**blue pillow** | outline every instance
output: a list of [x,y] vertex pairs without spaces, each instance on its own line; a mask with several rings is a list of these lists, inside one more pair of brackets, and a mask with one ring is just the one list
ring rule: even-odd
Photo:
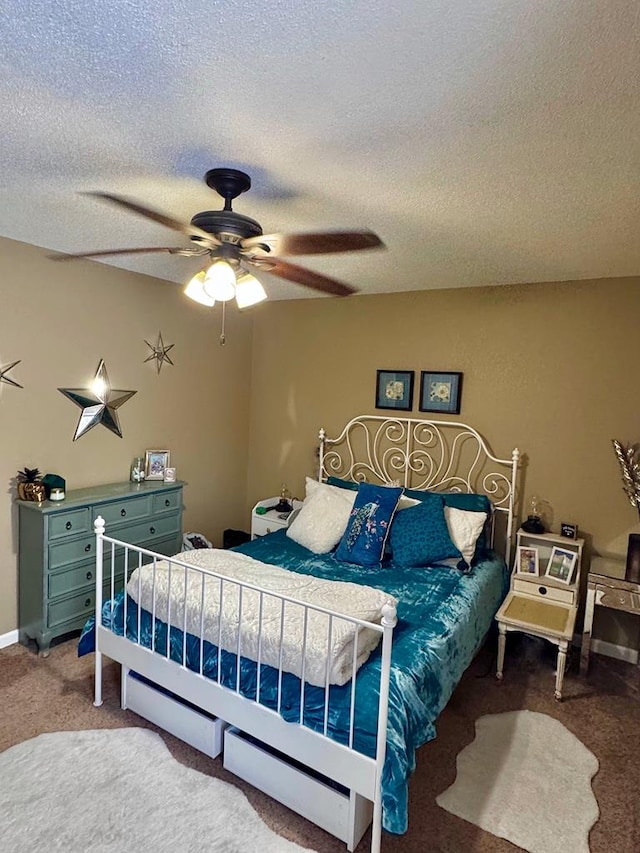
[[380,486],[367,483],[359,483],[358,492],[350,515],[348,524],[336,551],[336,559],[364,566],[380,566],[385,545],[393,517],[403,490],[402,488]]
[[415,490],[405,490],[405,496],[423,501],[427,495],[437,495],[443,498],[445,505],[463,510],[487,513],[487,522],[476,543],[475,553],[472,561],[472,565],[488,549],[487,538],[487,531],[491,522],[493,506],[489,498],[484,494],[460,492],[434,492]]
[[452,542],[444,513],[444,498],[436,493],[425,493],[419,503],[398,513],[394,520],[390,535],[390,542],[393,554],[393,563],[401,567],[423,567],[454,557],[460,559],[462,555]]
[[327,479],[327,484],[331,485],[348,490],[357,491],[359,486],[359,482],[348,480],[343,479],[333,476],[329,476]]

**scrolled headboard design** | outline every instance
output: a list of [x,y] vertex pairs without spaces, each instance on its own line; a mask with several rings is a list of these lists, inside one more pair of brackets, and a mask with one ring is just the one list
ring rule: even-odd
[[492,503],[494,522],[498,515],[504,516],[504,555],[509,560],[513,527],[514,505],[519,457],[519,449],[513,449],[510,459],[501,459],[493,455],[483,437],[470,425],[454,422],[364,415],[352,418],[336,438],[327,438],[324,428],[320,430],[319,479],[334,476],[357,482],[398,483],[406,488],[436,491],[451,491],[486,494]]

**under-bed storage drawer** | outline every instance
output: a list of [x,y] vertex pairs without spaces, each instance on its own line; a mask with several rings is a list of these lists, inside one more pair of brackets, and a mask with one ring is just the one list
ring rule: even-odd
[[346,789],[333,787],[330,782],[286,760],[231,726],[224,731],[223,764],[225,768],[346,843],[350,851],[355,848],[372,820],[373,804],[353,792],[351,796]]
[[228,725],[218,718],[211,717],[169,695],[128,672],[126,679],[126,707],[212,758],[216,757],[222,752],[224,728]]

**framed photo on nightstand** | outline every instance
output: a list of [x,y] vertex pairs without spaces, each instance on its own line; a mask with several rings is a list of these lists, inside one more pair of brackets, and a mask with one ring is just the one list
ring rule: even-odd
[[539,576],[539,561],[538,548],[519,546],[517,550],[516,561],[516,573],[531,576]]
[[545,572],[545,577],[552,578],[568,585],[571,581],[577,560],[577,553],[574,551],[566,550],[559,547],[553,547],[549,559]]

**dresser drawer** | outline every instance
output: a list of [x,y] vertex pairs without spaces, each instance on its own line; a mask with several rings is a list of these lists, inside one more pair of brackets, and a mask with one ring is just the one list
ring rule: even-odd
[[91,521],[89,507],[85,507],[69,511],[57,513],[51,516],[48,523],[49,539],[51,540],[80,533],[91,530]]
[[156,538],[166,537],[172,533],[177,533],[180,529],[180,517],[178,513],[164,517],[152,518],[146,521],[128,526],[126,529],[118,530],[114,537],[119,539],[124,542],[138,544],[151,541]]
[[50,628],[60,624],[80,617],[87,618],[95,611],[95,588],[92,587],[71,597],[60,600],[50,601],[48,605],[48,614],[47,623]]
[[94,535],[88,535],[68,541],[63,541],[49,546],[48,552],[49,556],[49,571],[70,564],[88,560],[95,557],[96,551],[96,540]]
[[575,593],[574,589],[570,588],[565,589],[545,584],[541,579],[537,582],[515,578],[514,577],[512,586],[514,591],[528,595],[539,597],[551,601],[555,601],[570,605],[575,604]]
[[170,510],[179,508],[181,505],[181,490],[174,490],[163,494],[153,495],[152,500],[152,511],[154,515]]
[[94,507],[94,518],[99,515],[103,517],[105,521],[108,535],[109,526],[143,518],[150,515],[151,511],[151,496],[147,495],[103,504],[98,506]]
[[[81,589],[93,590],[95,586],[95,564],[88,563],[60,572],[50,573],[48,577],[48,597],[52,599],[69,594]],[[122,586],[123,575],[122,570],[122,561],[116,569],[115,590],[118,591]],[[110,594],[111,581],[110,570],[106,570],[104,574],[104,583]]]

